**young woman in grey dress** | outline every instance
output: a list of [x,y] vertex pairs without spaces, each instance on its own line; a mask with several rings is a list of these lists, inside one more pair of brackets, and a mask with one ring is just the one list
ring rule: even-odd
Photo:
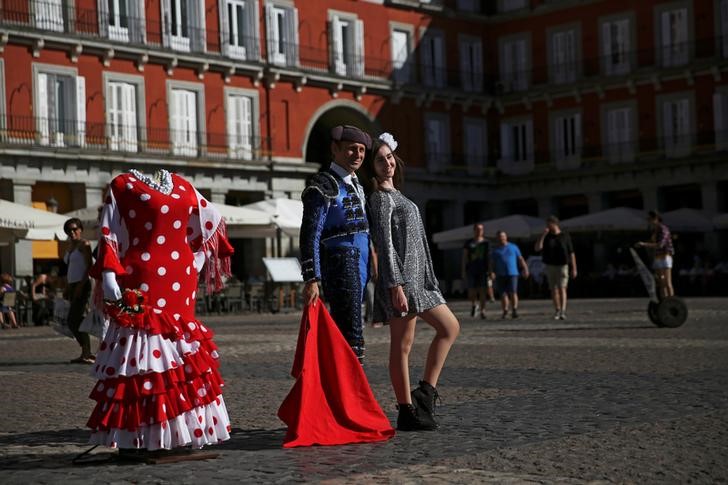
[[[371,232],[379,264],[378,278],[375,293],[374,322],[383,322],[389,324],[391,337],[389,361],[390,378],[398,403],[397,429],[405,431],[435,429],[438,425],[433,415],[435,400],[438,396],[436,385],[449,351],[459,333],[459,322],[447,306],[439,289],[418,207],[398,190],[402,177],[403,162],[393,153],[397,145],[392,136],[386,133],[374,142],[370,157],[364,161],[362,179],[369,187],[368,210],[371,220]],[[416,320],[420,317],[437,331],[428,351],[423,378],[416,389],[410,392],[409,355],[414,340]]]

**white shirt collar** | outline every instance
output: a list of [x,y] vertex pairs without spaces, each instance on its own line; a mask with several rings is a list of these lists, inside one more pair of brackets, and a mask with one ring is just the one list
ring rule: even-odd
[[348,184],[352,184],[352,175],[345,169],[334,162],[332,162],[329,169],[342,178],[344,182]]

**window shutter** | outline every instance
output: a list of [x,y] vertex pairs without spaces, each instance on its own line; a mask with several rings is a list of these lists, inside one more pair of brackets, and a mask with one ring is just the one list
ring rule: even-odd
[[163,44],[166,48],[171,46],[171,0],[161,0],[160,4],[161,8],[162,27],[163,33]]
[[346,76],[346,67],[343,61],[344,54],[343,49],[343,42],[340,22],[338,16],[333,16],[329,23],[329,28],[331,43],[331,61],[334,68],[334,72],[342,76]]
[[667,101],[662,104],[663,133],[664,145],[666,149],[671,149],[673,145],[673,125],[674,121],[673,121],[675,114],[673,108],[673,103]]
[[[122,1],[128,1],[128,6],[127,4],[129,15],[128,19],[129,31],[129,37],[131,42],[135,43],[146,44],[146,27],[144,6],[144,2],[141,0],[119,0]],[[103,4],[103,0],[99,1]]]
[[298,30],[298,10],[294,7],[286,11],[285,19],[286,29],[285,43],[286,49],[286,64],[289,66],[298,66],[299,62]]
[[258,34],[259,17],[259,11],[258,0],[246,0],[245,5],[246,12],[245,19],[245,33],[246,55],[246,59],[251,60],[260,60],[259,33]]
[[690,109],[689,111],[690,104],[688,99],[682,99],[677,103],[679,116],[678,119],[679,134],[682,140],[687,141],[691,134]]
[[671,20],[669,11],[664,11],[666,12],[662,12],[661,25],[662,30],[661,34],[663,51],[662,62],[664,66],[668,66],[672,64],[671,52],[670,47],[672,43],[673,39],[671,37]]
[[275,23],[276,25],[274,7],[272,3],[266,3],[265,6],[266,28],[266,36],[268,47],[267,51],[268,61],[273,64],[275,56],[275,48],[277,41],[277,37],[275,34]]
[[502,123],[500,127],[500,151],[501,149],[500,157],[501,161],[509,161],[509,162],[513,160],[513,148],[512,144],[510,127],[508,123]]
[[482,44],[482,40],[475,41],[471,45],[472,50],[473,68],[474,74],[473,81],[473,90],[478,92],[482,91],[483,87],[483,65]]
[[354,47],[356,76],[360,78],[363,78],[365,74],[365,60],[364,37],[364,24],[362,20],[357,19],[354,23],[354,33],[355,43]]
[[516,57],[515,55],[516,65],[515,64],[517,72],[515,76],[519,89],[526,89],[528,86],[528,79],[526,69],[526,40],[518,40],[515,45]]
[[462,88],[466,91],[472,91],[473,67],[471,63],[471,55],[469,42],[465,39],[461,38],[459,41],[459,56],[460,72]]
[[554,144],[553,149],[554,155],[557,160],[560,160],[564,158],[565,150],[565,144],[564,139],[565,133],[564,128],[565,118],[561,117],[556,117],[554,125]]
[[581,124],[581,115],[578,113],[574,115],[574,141],[575,155],[580,157],[582,147]]
[[726,128],[724,120],[724,115],[725,117],[723,102],[724,95],[720,93],[713,93],[714,119],[714,130],[716,134],[716,138],[723,138]]
[[720,5],[720,20],[721,30],[719,34],[721,38],[722,54],[723,59],[728,57],[728,0],[721,0]]
[[422,78],[423,84],[427,86],[434,86],[433,63],[432,58],[433,54],[432,47],[432,35],[425,34],[422,39],[420,46],[421,52]]
[[127,150],[136,152],[137,148],[138,133],[137,120],[136,97],[136,86],[132,84],[128,83],[123,85],[124,91],[124,113],[125,135],[127,142]]
[[86,99],[85,78],[81,76],[76,76],[76,108],[77,106],[76,115],[76,133],[77,137],[76,141],[79,146],[85,146],[86,111]]
[[103,37],[109,37],[109,21],[108,0],[98,0],[97,4],[98,6],[98,14],[99,34]]
[[230,56],[230,44],[229,17],[228,9],[229,7],[227,0],[218,0],[218,9],[220,40],[220,47],[221,53],[225,56]]
[[241,147],[243,151],[243,155],[246,159],[250,159],[252,155],[252,113],[251,98],[245,96],[241,96],[241,113],[240,117],[241,121]]
[[226,118],[228,149],[229,155],[234,158],[236,154],[236,136],[235,121],[239,118],[236,114],[236,97],[232,95],[228,95],[226,101]]
[[192,51],[202,52],[206,52],[206,32],[205,9],[204,0],[188,0],[188,16],[189,28],[191,32],[191,37]]
[[525,160],[530,161],[534,160],[534,152],[533,129],[533,122],[529,119],[525,124],[525,134],[526,156]]
[[446,82],[445,75],[444,40],[443,35],[438,35],[432,37],[433,43],[433,58],[434,62],[433,71],[434,77],[437,87],[444,87]]
[[48,76],[44,73],[38,73],[36,81],[37,83],[37,106],[35,106],[37,125],[39,133],[39,143],[46,146],[49,142],[49,124],[48,120],[49,116]]
[[611,29],[613,24],[607,21],[602,24],[602,43],[603,63],[603,67],[605,74],[610,75],[612,74],[612,48]]
[[186,111],[187,117],[188,137],[190,149],[190,154],[194,155],[201,135],[198,131],[198,117],[200,114],[197,110],[197,93],[193,92],[187,92],[186,100],[187,102]]

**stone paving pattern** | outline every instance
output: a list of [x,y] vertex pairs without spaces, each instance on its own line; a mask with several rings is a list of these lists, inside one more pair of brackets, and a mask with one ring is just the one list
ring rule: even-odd
[[[225,396],[233,427],[233,439],[221,446],[205,448],[222,453],[216,460],[149,465],[112,462],[91,466],[71,466],[71,458],[87,449],[88,431],[83,427],[94,403],[87,397],[94,383],[85,366],[65,363],[79,353],[76,343],[43,326],[0,331],[0,483],[217,483],[230,482],[281,483],[309,481],[332,483],[723,483],[728,480],[728,299],[688,299],[689,321],[679,329],[660,329],[649,324],[646,314],[646,300],[573,300],[567,321],[553,321],[547,301],[522,301],[520,320],[500,320],[498,306],[489,305],[489,320],[470,319],[465,301],[450,304],[461,320],[462,333],[451,354],[438,387],[444,404],[439,408],[441,431],[399,434],[384,443],[283,450],[281,445],[285,429],[274,413],[294,381],[289,377],[300,314],[217,316],[201,317],[216,331],[226,385]],[[393,421],[396,415],[387,369],[388,328],[366,328],[368,348],[366,371],[379,402]],[[414,383],[420,377],[425,351],[434,331],[420,322],[412,357]],[[102,458],[116,452],[98,447],[93,453]]]

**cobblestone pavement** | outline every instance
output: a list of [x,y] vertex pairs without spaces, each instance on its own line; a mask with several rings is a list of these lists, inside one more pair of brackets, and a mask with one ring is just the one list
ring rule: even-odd
[[[85,467],[71,466],[71,458],[87,448],[84,425],[93,405],[87,397],[94,383],[86,367],[65,363],[79,352],[74,341],[58,336],[46,326],[0,331],[0,483],[160,483],[317,481],[327,483],[712,483],[728,481],[728,300],[689,299],[690,320],[679,329],[657,329],[646,320],[646,299],[634,300],[572,300],[568,321],[553,321],[547,301],[523,301],[520,320],[500,320],[496,304],[489,305],[489,320],[471,319],[463,301],[451,305],[461,319],[462,332],[438,385],[444,403],[439,410],[442,427],[438,432],[400,433],[386,443],[282,450],[283,426],[274,414],[293,382],[289,375],[298,328],[299,314],[201,317],[216,331],[226,385],[225,395],[233,426],[233,438],[224,445],[207,449],[221,452],[216,460],[150,465],[111,462]],[[396,417],[387,371],[388,329],[367,328],[368,355],[366,369],[376,396],[391,419]],[[422,323],[412,352],[413,382],[420,378],[426,347],[434,332]],[[93,452],[102,458],[116,453],[98,448]]]

